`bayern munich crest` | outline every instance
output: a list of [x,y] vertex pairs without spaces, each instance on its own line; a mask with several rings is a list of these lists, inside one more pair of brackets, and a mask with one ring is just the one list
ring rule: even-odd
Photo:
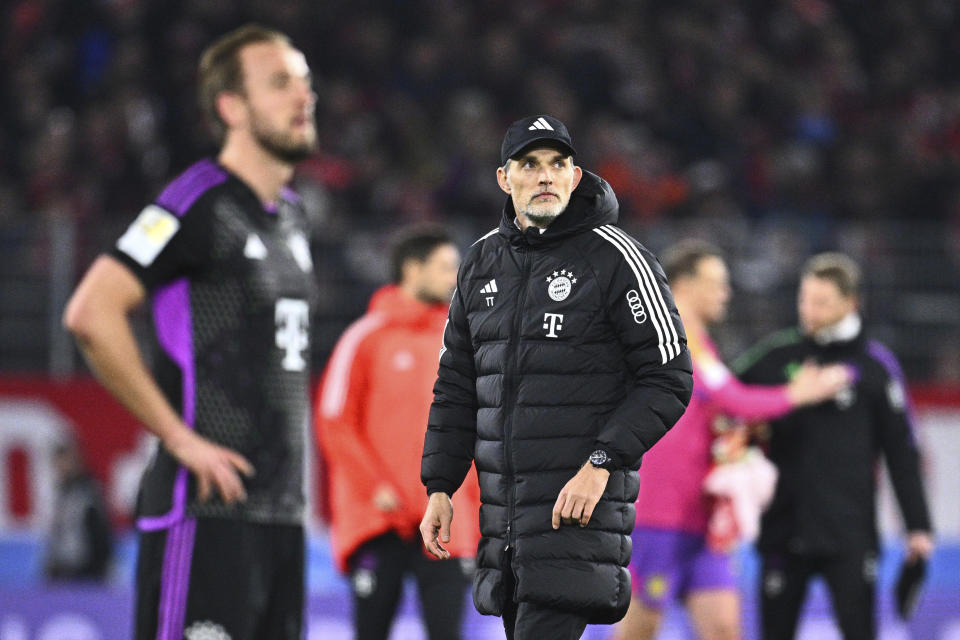
[[570,294],[575,283],[576,285],[577,279],[572,272],[564,269],[560,271],[554,271],[552,275],[545,277],[548,284],[547,292],[550,298],[555,301],[564,301]]

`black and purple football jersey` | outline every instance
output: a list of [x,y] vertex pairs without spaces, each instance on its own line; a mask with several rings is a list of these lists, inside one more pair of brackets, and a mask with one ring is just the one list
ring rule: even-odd
[[301,202],[291,190],[285,189],[273,210],[267,209],[246,184],[211,159],[196,163],[169,184],[153,203],[146,207],[119,240],[110,255],[127,265],[150,292],[156,341],[155,376],[163,392],[187,424],[207,439],[240,452],[255,466],[255,477],[244,479],[248,501],[228,507],[216,495],[205,503],[198,502],[194,478],[161,445],[144,475],[138,503],[138,526],[145,531],[165,528],[186,516],[239,518],[257,522],[302,524],[304,505],[304,460],[309,409],[309,321],[315,281]]

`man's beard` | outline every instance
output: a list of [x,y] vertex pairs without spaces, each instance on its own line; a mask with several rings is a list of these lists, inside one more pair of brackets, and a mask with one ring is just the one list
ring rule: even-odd
[[545,228],[563,213],[564,208],[559,206],[554,209],[534,209],[531,207],[520,211],[533,225],[539,228]]
[[261,125],[259,119],[254,118],[252,125],[252,134],[259,145],[272,156],[284,163],[294,165],[311,156],[317,151],[318,145],[316,136],[310,139],[295,143],[291,135],[271,130]]

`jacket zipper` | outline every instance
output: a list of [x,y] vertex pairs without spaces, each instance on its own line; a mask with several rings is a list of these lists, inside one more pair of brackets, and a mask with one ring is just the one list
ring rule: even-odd
[[516,403],[515,399],[516,373],[519,367],[519,352],[518,345],[522,328],[522,312],[525,300],[530,268],[528,258],[528,248],[521,245],[518,249],[521,259],[521,273],[520,284],[507,352],[510,364],[510,368],[505,377],[504,392],[505,408],[504,441],[505,468],[508,479],[508,504],[506,538],[504,552],[509,551],[513,539],[511,533],[516,501],[514,472],[511,461],[511,439],[513,416]]

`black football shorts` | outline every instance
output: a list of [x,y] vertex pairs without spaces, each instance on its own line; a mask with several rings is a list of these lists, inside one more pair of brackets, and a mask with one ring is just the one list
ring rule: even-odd
[[136,574],[137,590],[134,638],[140,640],[301,640],[303,625],[305,540],[302,526],[267,524],[218,518],[186,518],[164,530],[141,533]]

